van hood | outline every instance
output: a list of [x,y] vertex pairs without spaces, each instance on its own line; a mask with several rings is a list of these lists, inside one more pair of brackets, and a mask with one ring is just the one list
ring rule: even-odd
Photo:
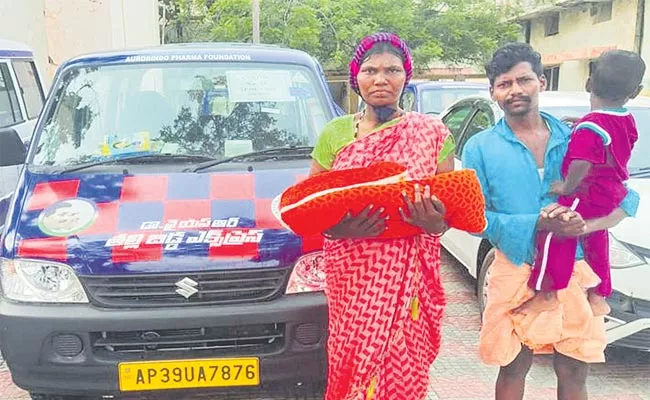
[[307,168],[295,169],[271,169],[248,172],[143,174],[135,175],[110,174],[45,175],[25,171],[24,182],[17,194],[15,215],[10,216],[4,242],[4,254],[9,257],[44,259],[65,263],[73,267],[78,274],[107,275],[219,270],[239,268],[269,268],[290,265],[304,252],[319,249],[323,244],[319,238],[303,239],[284,228],[272,211],[272,202],[284,189],[307,177]]

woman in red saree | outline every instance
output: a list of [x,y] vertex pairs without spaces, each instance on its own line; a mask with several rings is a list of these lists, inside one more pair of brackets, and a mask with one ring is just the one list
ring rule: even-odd
[[[444,206],[430,194],[429,188],[420,188],[413,203],[405,197],[402,219],[423,228],[426,233],[415,237],[392,239],[372,239],[385,229],[385,216],[371,205],[358,215],[349,215],[326,234],[324,256],[326,265],[329,318],[328,360],[329,366],[326,400],[422,400],[426,396],[429,379],[429,369],[438,353],[441,339],[441,322],[445,302],[440,276],[440,237],[448,228],[444,220]],[[434,117],[412,112],[405,113],[398,106],[399,98],[412,73],[410,53],[405,43],[394,34],[378,33],[365,38],[360,44],[350,65],[350,84],[368,105],[364,112],[335,119],[326,126],[313,152],[312,175],[331,169],[344,169],[367,166],[375,161],[392,161],[404,165],[413,179],[453,170],[454,139],[443,124]]]

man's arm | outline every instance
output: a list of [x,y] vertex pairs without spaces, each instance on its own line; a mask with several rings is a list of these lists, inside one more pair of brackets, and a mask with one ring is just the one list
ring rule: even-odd
[[[469,141],[463,150],[462,161],[463,168],[474,169],[481,184],[486,203],[487,228],[479,235],[488,240],[505,255],[512,262],[517,265],[521,265],[529,260],[535,233],[539,219],[539,214],[508,214],[491,211],[490,199],[488,191],[488,182],[480,149]],[[527,245],[521,245],[524,240],[528,241]]]
[[627,217],[634,217],[637,211],[640,199],[639,193],[628,187],[628,192],[620,206],[607,216],[593,219],[586,221],[587,222],[585,234],[591,233],[596,231],[610,229],[619,224],[624,219]]

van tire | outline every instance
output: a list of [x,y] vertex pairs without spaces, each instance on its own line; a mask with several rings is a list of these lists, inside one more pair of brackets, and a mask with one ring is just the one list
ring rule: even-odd
[[490,271],[491,266],[495,258],[495,249],[493,248],[488,251],[488,252],[483,260],[480,270],[477,282],[478,293],[479,307],[482,320],[484,310],[486,306],[487,292],[487,281],[488,275]]

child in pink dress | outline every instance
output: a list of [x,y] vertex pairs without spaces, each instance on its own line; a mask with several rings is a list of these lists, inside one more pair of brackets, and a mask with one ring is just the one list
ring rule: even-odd
[[[641,82],[645,72],[645,63],[636,53],[619,50],[605,52],[598,60],[592,75],[587,82],[587,90],[591,95],[591,112],[575,123],[561,172],[564,179],[551,185],[551,192],[559,196],[558,203],[574,209],[586,220],[606,216],[619,206],[627,192],[624,183],[629,177],[627,165],[638,134],[634,118],[624,107],[627,101],[637,96],[641,89]],[[566,288],[573,271],[578,241],[582,245],[586,261],[601,280],[600,284],[588,291],[589,299],[594,315],[607,315],[610,310],[605,299],[613,293],[610,275],[608,230],[601,230],[575,238],[554,237],[550,232],[539,231],[536,239],[537,253],[529,285],[536,292],[535,296],[516,311],[525,313],[526,309],[541,311],[554,309],[558,306],[557,291]]]

